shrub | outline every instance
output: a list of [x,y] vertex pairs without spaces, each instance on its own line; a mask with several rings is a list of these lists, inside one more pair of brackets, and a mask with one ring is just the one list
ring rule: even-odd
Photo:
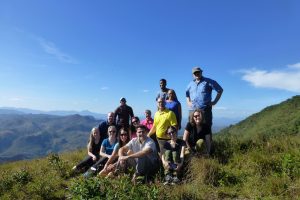
[[25,185],[26,184],[32,180],[32,177],[29,172],[25,169],[22,169],[12,174],[12,180],[17,183],[21,185]]
[[70,168],[68,164],[60,158],[58,154],[51,154],[48,156],[48,160],[50,164],[50,165],[59,175],[61,177],[66,179],[70,177]]
[[124,176],[117,179],[108,179],[100,177],[100,178],[96,177],[88,179],[80,178],[74,180],[70,187],[70,193],[72,198],[79,199],[90,199],[94,198],[105,199],[163,199],[164,195],[160,196],[159,193],[159,187],[156,185],[151,185],[143,184],[133,185],[129,177],[128,176]]

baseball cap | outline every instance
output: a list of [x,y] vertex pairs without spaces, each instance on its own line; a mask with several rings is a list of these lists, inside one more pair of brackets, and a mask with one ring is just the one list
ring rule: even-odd
[[123,97],[121,97],[120,101],[125,102],[126,102],[126,99]]
[[203,70],[199,67],[194,67],[192,70],[193,75],[195,72],[202,72]]

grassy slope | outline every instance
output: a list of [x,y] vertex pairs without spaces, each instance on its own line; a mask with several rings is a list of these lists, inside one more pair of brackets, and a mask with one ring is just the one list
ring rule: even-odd
[[247,199],[300,199],[300,97],[296,96],[280,104],[269,107],[234,126],[228,128],[224,130],[214,138],[216,149],[214,157],[210,159],[199,157],[192,157],[184,184],[172,187],[167,187],[160,184],[154,184],[150,186],[132,186],[126,177],[120,180],[112,181],[97,178],[84,181],[78,176],[70,175],[70,168],[85,155],[85,150],[63,154],[58,157],[51,155],[44,159],[39,159],[31,161],[22,161],[0,165],[0,199],[64,199],[68,197],[77,198],[90,198],[95,196],[107,199],[220,199],[228,198]]

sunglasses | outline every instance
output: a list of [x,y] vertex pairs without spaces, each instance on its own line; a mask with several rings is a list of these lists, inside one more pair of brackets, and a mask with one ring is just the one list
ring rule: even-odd
[[200,75],[200,72],[195,72],[194,75]]
[[132,121],[132,123],[137,123],[137,121]]

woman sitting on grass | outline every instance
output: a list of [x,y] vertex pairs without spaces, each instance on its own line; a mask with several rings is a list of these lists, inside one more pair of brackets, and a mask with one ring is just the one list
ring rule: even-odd
[[114,148],[117,142],[116,135],[116,127],[112,125],[108,127],[108,138],[104,139],[101,146],[100,150],[100,154],[101,158],[90,168],[90,170],[85,173],[84,176],[85,177],[87,178],[98,172],[102,170],[108,159],[110,158]]
[[[209,135],[208,127],[203,122],[203,114],[201,110],[200,109],[196,109],[191,115],[187,124],[184,132],[183,139],[186,143],[187,147],[189,153],[193,153],[197,152],[203,154],[210,155],[211,153],[211,149],[212,139],[210,133]],[[206,148],[204,150],[203,145],[204,147],[203,142],[205,142],[205,144]]]
[[88,152],[88,156],[78,164],[73,167],[72,170],[77,171],[83,170],[85,171],[99,160],[100,156],[100,153],[99,155],[101,145],[100,140],[100,135],[99,131],[97,127],[93,127],[95,128],[92,128],[89,138],[89,141],[87,147]]
[[103,169],[99,174],[99,175],[104,176],[108,175],[111,172],[115,171],[117,167],[117,163],[116,161],[118,157],[118,152],[120,148],[127,144],[130,140],[129,136],[129,132],[128,129],[127,129],[123,127],[123,128],[120,129],[118,135],[119,135],[118,139],[118,143],[115,146],[110,158],[108,160],[105,165]]
[[162,163],[165,170],[165,184],[175,184],[179,182],[178,175],[179,174],[181,173],[184,160],[184,155],[186,143],[181,139],[177,139],[177,128],[173,126],[170,126],[167,130],[167,134],[170,135],[171,140],[165,143],[164,146],[164,153],[162,156]]

